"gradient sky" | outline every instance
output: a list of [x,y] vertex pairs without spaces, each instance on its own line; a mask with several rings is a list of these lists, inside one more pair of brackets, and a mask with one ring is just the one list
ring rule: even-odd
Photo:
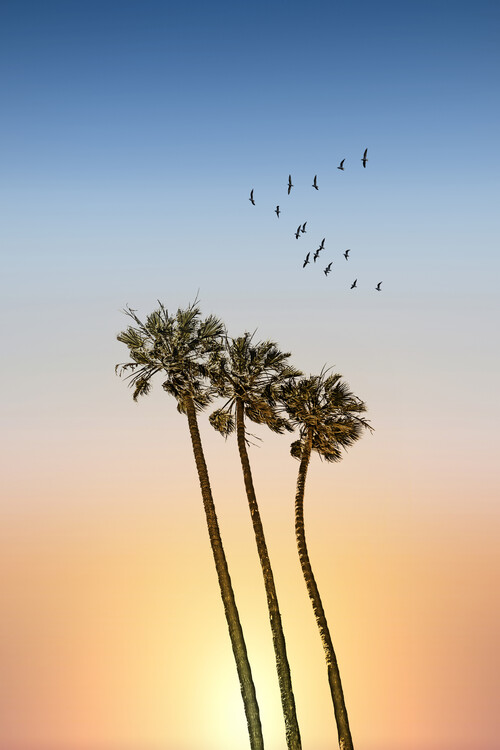
[[[307,374],[331,364],[367,404],[375,432],[353,447],[340,465],[327,466],[312,458],[306,494],[309,547],[336,646],[356,750],[497,750],[498,740],[500,590],[498,441],[500,353],[498,174],[500,9],[497,2],[202,2],[4,0],[0,6],[0,133],[2,398],[0,566],[0,749],[17,750],[229,750],[248,747],[244,715],[211,556],[186,423],[159,387],[137,406],[113,369],[128,353],[114,337],[128,323],[121,310],[128,303],[143,317],[161,300],[172,310],[188,305],[199,289],[202,311],[222,317],[232,336],[257,329],[257,338],[273,338]],[[264,440],[250,454],[282,610],[304,750],[335,748],[336,735],[321,647],[297,559],[293,531],[293,500],[298,464],[288,456],[289,439],[254,430]],[[267,750],[286,749],[266,606],[234,444],[213,434],[202,416],[201,427],[220,523],[255,676]],[[333,273],[325,278],[318,264],[302,269],[303,257],[323,239]],[[306,219],[309,231],[296,242],[292,233]],[[359,160],[367,147],[369,162],[364,171]],[[289,172],[296,187],[286,195]]]

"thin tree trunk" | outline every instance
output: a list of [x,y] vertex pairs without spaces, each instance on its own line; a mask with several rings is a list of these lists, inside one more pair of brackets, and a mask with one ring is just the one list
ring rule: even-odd
[[258,552],[263,574],[270,620],[282,706],[285,723],[287,747],[291,750],[301,750],[301,741],[292,686],[291,677],[276,590],[259,510],[254,489],[251,471],[245,439],[244,410],[242,400],[238,397],[236,401],[236,419],[237,439],[245,486]]
[[242,629],[221,538],[200,436],[194,403],[191,398],[186,406],[189,427],[195,460],[197,468],[211,545],[232,646],[237,668],[244,705],[250,739],[251,750],[263,750],[264,746],[259,709]]
[[309,596],[311,600],[326,658],[328,677],[337,726],[340,750],[353,750],[353,746],[338,665],[320,595],[312,570],[306,544],[304,518],[304,497],[306,477],[312,449],[312,431],[309,429],[302,452],[297,482],[295,502],[295,528],[299,557]]

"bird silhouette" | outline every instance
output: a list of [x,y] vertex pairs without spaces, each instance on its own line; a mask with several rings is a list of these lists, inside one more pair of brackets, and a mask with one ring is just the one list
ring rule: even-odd
[[293,187],[291,175],[289,175],[288,182],[288,194],[289,196],[292,187]]
[[315,175],[314,178],[312,186],[317,190],[319,189],[317,185],[317,175]]
[[350,288],[352,289],[356,287],[357,285],[357,279],[355,279]]
[[328,275],[330,273],[331,269],[332,262],[330,262],[326,268],[324,270],[325,275]]
[[276,214],[279,219],[280,211],[279,205],[277,205],[275,211]]
[[350,249],[347,249],[343,254],[346,260],[348,260],[348,256],[349,256]]
[[295,238],[298,239],[300,237],[301,229],[301,225],[299,225],[297,229],[295,234]]
[[318,257],[319,257],[320,249],[319,247],[315,252],[313,258],[313,259],[315,263]]
[[254,197],[253,196],[254,190],[252,189],[250,194],[250,198],[249,199],[253,206],[254,205],[255,205]]
[[368,161],[367,156],[367,149],[365,149],[364,154],[361,160],[363,164],[363,167],[366,168],[366,162]]
[[376,285],[375,289],[378,291],[381,291],[381,288],[380,287],[382,282],[380,282]]
[[315,262],[318,256],[319,257],[320,252],[324,249],[324,245],[325,239],[323,239],[320,245],[316,251],[313,257]]
[[303,223],[301,230],[302,233],[306,233],[306,229],[305,229],[307,222],[307,221]]
[[310,261],[309,260],[310,252],[308,252],[305,259],[303,263],[303,267],[304,269],[306,265],[309,264]]
[[339,166],[338,165],[337,169],[344,171],[344,166],[345,159],[342,159]]

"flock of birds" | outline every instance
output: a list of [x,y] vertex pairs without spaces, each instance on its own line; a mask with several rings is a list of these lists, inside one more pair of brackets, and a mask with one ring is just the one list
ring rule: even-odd
[[[298,226],[294,234],[295,238],[298,239],[306,232],[307,221]],[[323,238],[319,246],[314,253],[312,262],[316,263],[320,253],[324,249],[326,238]],[[287,187],[289,196],[293,187],[292,178],[289,174]],[[310,262],[310,252],[308,252],[301,267],[305,268]],[[366,148],[361,159],[364,168],[366,168],[367,158],[367,150]],[[332,261],[330,262],[323,271],[326,277],[331,271]],[[313,180],[312,187],[317,190],[320,190],[317,181],[317,175],[315,175]],[[251,204],[255,206],[254,191],[252,188],[249,199]],[[344,171],[345,158],[341,160],[337,169]],[[350,249],[348,249],[342,254],[347,262],[349,258]],[[350,289],[357,288],[357,277],[351,284]],[[279,204],[275,209],[278,220],[281,212]],[[382,280],[375,287],[376,291],[381,291]]]

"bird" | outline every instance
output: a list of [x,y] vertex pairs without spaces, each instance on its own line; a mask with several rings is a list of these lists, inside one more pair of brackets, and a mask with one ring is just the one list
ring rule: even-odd
[[338,165],[337,169],[344,171],[344,166],[345,159],[342,159],[339,166]]
[[330,274],[332,262],[330,262],[326,268],[324,270],[325,275],[328,275],[329,272]]
[[307,223],[307,221],[303,223],[301,230],[302,233],[306,233],[306,231],[305,227]]
[[288,194],[289,196],[292,187],[293,187],[291,175],[289,175],[288,182]]
[[314,178],[312,186],[317,190],[319,189],[317,185],[317,175],[315,175]]
[[319,258],[319,253],[324,249],[324,245],[325,239],[323,239],[320,245],[316,251],[313,257],[314,259],[315,262],[318,256]]
[[380,288],[382,281],[378,283],[375,288],[377,291],[381,291],[381,288]]
[[277,205],[275,211],[276,214],[279,219],[280,211],[279,205]]
[[301,225],[299,225],[297,229],[295,234],[295,238],[298,239],[300,237],[301,229]]
[[348,260],[348,256],[349,256],[350,249],[347,249],[343,254],[346,260]]
[[350,288],[352,289],[356,287],[357,285],[357,279],[355,279]]
[[306,257],[303,263],[303,267],[304,269],[306,265],[309,264],[310,261],[309,260],[310,252],[308,252]]
[[252,189],[250,194],[250,198],[249,199],[253,206],[254,205],[255,205],[254,197],[253,196],[254,190]]
[[363,164],[363,167],[366,168],[366,162],[368,161],[367,156],[367,149],[365,149],[364,154],[361,160]]

